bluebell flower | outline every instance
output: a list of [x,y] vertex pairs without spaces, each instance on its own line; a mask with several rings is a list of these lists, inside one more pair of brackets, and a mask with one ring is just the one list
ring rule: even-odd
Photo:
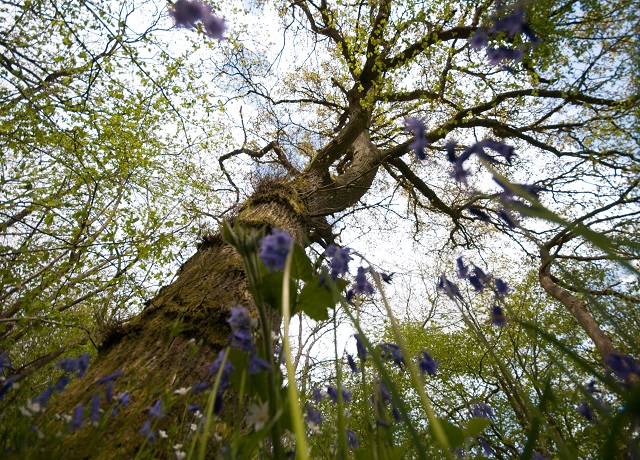
[[633,376],[640,377],[640,365],[630,356],[617,353],[612,353],[604,359],[605,362],[620,380],[626,380]]
[[[220,389],[224,389],[228,384],[229,376],[235,369],[232,363],[227,359],[223,369],[221,375],[219,386]],[[217,376],[225,356],[225,350],[221,350],[218,355],[217,359],[207,368],[208,372],[212,374]]]
[[485,285],[488,284],[491,279],[489,275],[488,275],[479,267],[475,265],[473,265],[475,275],[479,277],[479,278]]
[[248,373],[252,375],[258,373],[262,371],[267,371],[267,372],[271,371],[271,366],[269,362],[259,357],[256,353],[252,353],[250,356],[247,369]]
[[490,64],[494,65],[498,65],[504,60],[511,60],[517,62],[521,60],[524,55],[524,51],[521,49],[514,49],[501,46],[496,48],[487,48],[486,53]]
[[456,150],[457,142],[453,141],[448,141],[445,145],[445,149],[447,154],[447,158],[450,163],[455,163],[457,158],[456,157]]
[[170,16],[174,19],[175,25],[178,27],[193,27],[203,16],[206,10],[203,4],[199,1],[177,0],[169,11]]
[[200,406],[197,404],[189,404],[186,409],[188,413],[189,412],[195,412],[200,411]]
[[62,375],[61,378],[60,376],[52,388],[56,391],[61,392],[65,389],[68,384],[70,380],[70,377],[66,375]]
[[401,415],[397,407],[393,406],[392,409],[392,413],[394,420],[399,421],[401,420]]
[[486,47],[488,44],[488,36],[487,31],[483,29],[479,29],[472,35],[469,41],[470,45],[473,49],[479,50]]
[[484,291],[485,287],[484,283],[481,280],[477,275],[472,275],[468,277],[468,280],[476,292],[480,292],[480,293]]
[[350,354],[347,353],[347,358],[348,364],[351,369],[352,373],[356,374],[360,372],[353,358]]
[[483,450],[486,455],[491,456],[495,454],[494,450],[490,447],[486,441],[481,437],[479,437],[478,440]]
[[[336,388],[331,386],[327,386],[327,393],[330,398],[334,403],[338,403],[338,395],[337,390]],[[351,400],[352,396],[352,392],[343,388],[341,391],[342,393],[342,398],[345,403],[349,403]]]
[[454,164],[452,176],[457,182],[465,183],[470,173],[469,169],[465,168],[462,161],[460,161],[460,156]]
[[469,274],[468,266],[465,265],[462,257],[458,257],[456,261],[458,271],[457,272],[459,277],[463,279],[464,279],[468,278]]
[[5,369],[9,368],[11,365],[11,360],[7,352],[3,350],[0,350],[0,375],[4,373]]
[[43,392],[39,395],[33,399],[33,402],[39,404],[41,408],[45,408],[49,401],[52,395],[54,390],[53,387],[49,387]]
[[462,300],[462,296],[457,285],[446,278],[446,277],[443,273],[436,288],[440,291],[444,293],[452,300],[458,299]]
[[124,407],[128,407],[128,406],[130,403],[130,393],[126,391],[125,390],[118,398],[118,403],[122,405]]
[[368,281],[366,277],[367,269],[363,267],[359,267],[355,279],[355,284],[353,288],[354,292],[358,294],[368,294],[370,295],[374,293],[374,289],[372,285]]
[[356,345],[357,353],[361,361],[364,363],[368,355],[367,350],[364,344],[359,335],[360,334],[354,334],[354,337],[356,341]]
[[499,278],[496,278],[494,281],[495,285],[496,291],[495,291],[498,296],[501,297],[507,296],[509,294],[510,290],[506,282]]
[[398,345],[391,343],[384,343],[377,346],[382,350],[381,357],[391,361],[395,364],[402,370],[404,369],[405,361],[400,348]]
[[346,431],[349,447],[353,449],[358,448],[358,442],[355,433],[348,429]]
[[241,305],[237,305],[232,308],[230,317],[226,321],[229,325],[233,333],[234,332],[246,328],[250,328],[250,323],[251,321],[248,315],[248,310]]
[[352,304],[352,301],[355,295],[355,292],[352,290],[354,289],[349,289],[346,294],[345,299],[346,302],[350,304]]
[[155,430],[151,432],[151,420],[147,419],[144,423],[142,427],[139,431],[139,433],[143,436],[144,436],[151,442],[155,441],[156,435],[156,434]]
[[491,149],[495,151],[505,159],[510,164],[516,148],[512,146],[500,141],[493,140],[488,138],[484,140],[480,143],[481,147],[486,147]]
[[473,417],[478,417],[488,419],[494,419],[495,417],[492,408],[488,405],[484,403],[479,403],[472,406],[471,411]]
[[479,208],[474,206],[471,206],[466,209],[471,213],[471,214],[477,217],[482,221],[487,222],[491,221],[490,220],[489,216],[484,211]]
[[317,403],[323,400],[326,396],[322,391],[316,388],[316,389],[313,390],[313,397],[316,403]]
[[76,430],[81,428],[83,423],[84,409],[84,404],[80,404],[76,406],[73,412],[71,421],[69,426],[72,430]]
[[318,425],[321,424],[323,418],[321,413],[317,410],[312,407],[312,406],[308,404],[306,406],[305,405],[307,417],[307,421],[314,424],[314,425]]
[[156,403],[150,408],[149,409],[149,415],[153,417],[154,418],[161,418],[164,416],[164,412],[162,403],[160,399],[156,401]]
[[354,259],[350,256],[351,248],[340,248],[333,244],[327,247],[324,252],[324,255],[331,258],[330,266],[331,270],[330,275],[335,281],[340,276],[348,273],[348,263]]
[[491,317],[491,323],[496,326],[501,327],[505,326],[506,324],[506,318],[503,311],[501,307],[497,305],[492,306]]
[[204,382],[195,383],[192,387],[192,394],[196,395],[207,389],[211,385],[207,382],[202,381]]
[[405,119],[406,131],[410,131],[414,133],[415,137],[414,141],[409,146],[409,150],[413,151],[420,161],[426,160],[425,148],[429,147],[430,143],[426,136],[426,129],[423,119],[416,117],[410,117]]
[[593,412],[589,405],[585,402],[582,402],[578,407],[577,409],[576,409],[578,413],[582,415],[590,422],[593,418]]
[[115,380],[125,374],[123,370],[120,370],[116,372],[109,375],[98,378],[96,382],[98,384],[104,384]]
[[385,383],[383,382],[379,382],[379,390],[380,396],[383,402],[386,404],[390,403],[392,400],[390,393]]
[[0,401],[3,400],[8,391],[12,388],[13,384],[13,380],[12,379],[8,379],[1,383],[0,385]]
[[91,410],[90,421],[94,423],[98,423],[100,420],[100,396],[96,394],[92,394]]
[[428,373],[431,376],[436,376],[438,367],[439,367],[439,362],[431,357],[426,350],[421,351],[422,356],[423,357],[419,359],[418,363],[422,374]]
[[210,13],[203,18],[202,21],[205,33],[212,38],[222,39],[223,35],[227,28],[226,24],[224,20]]
[[87,353],[81,355],[76,358],[71,358],[60,360],[57,365],[64,371],[68,373],[74,373],[79,378],[83,377],[88,367],[90,357],[91,356]]
[[231,337],[230,345],[235,348],[242,351],[249,352],[255,352],[255,347],[252,332],[247,328],[239,330],[232,334]]
[[273,229],[271,234],[263,237],[260,243],[260,257],[263,263],[271,272],[284,269],[285,263],[293,241],[288,232],[275,229]]
[[588,392],[593,394],[597,394],[601,393],[601,390],[600,390],[595,387],[596,383],[596,381],[592,379],[589,383],[587,387],[587,390]]

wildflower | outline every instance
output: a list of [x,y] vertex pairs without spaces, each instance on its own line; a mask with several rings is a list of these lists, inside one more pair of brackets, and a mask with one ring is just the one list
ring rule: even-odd
[[362,362],[364,363],[368,354],[366,348],[359,335],[360,334],[354,334],[354,337],[356,341],[356,345],[357,353]]
[[[480,142],[480,148],[477,153],[485,154],[483,147],[489,148],[495,151],[505,159],[509,163],[511,163],[511,160],[514,154],[515,148],[503,142],[490,139],[486,139]],[[493,159],[491,157],[490,161]]]
[[589,421],[593,420],[593,415],[594,415],[590,407],[586,402],[582,402],[577,408],[577,412],[582,415]]
[[640,366],[631,356],[613,353],[605,358],[605,362],[620,380],[626,380],[634,375],[640,377]]
[[445,145],[445,149],[447,154],[447,158],[450,163],[455,163],[456,161],[456,156],[455,149],[456,151],[457,142],[453,141],[448,141]]
[[121,376],[125,374],[123,370],[120,370],[116,372],[106,376],[101,377],[95,382],[98,384],[104,384],[115,380]]
[[128,406],[130,402],[130,394],[127,392],[123,392],[118,398],[118,403],[122,405],[124,407],[128,407]]
[[468,266],[465,265],[462,257],[458,257],[456,261],[457,266],[458,270],[458,276],[463,279],[468,278],[469,274]]
[[[327,393],[330,398],[334,403],[338,403],[338,396],[337,389],[331,386],[327,386]],[[341,391],[342,393],[342,398],[345,403],[349,403],[351,401],[352,397],[352,392],[343,388]]]
[[76,406],[73,413],[71,422],[70,423],[70,427],[72,430],[76,430],[81,428],[82,427],[84,412],[84,405],[80,404],[81,405]]
[[197,404],[191,404],[187,406],[187,412],[199,412],[199,405]]
[[588,385],[587,387],[587,391],[590,393],[595,394],[601,393],[601,390],[595,388],[595,384],[596,384],[595,380],[591,380]]
[[406,131],[411,131],[414,133],[415,137],[414,141],[409,145],[409,150],[412,150],[418,158],[418,159],[422,161],[426,160],[426,156],[424,150],[425,148],[429,147],[430,143],[425,134],[426,130],[423,119],[415,117],[410,117],[405,119]]
[[486,47],[488,44],[488,36],[486,30],[479,30],[474,33],[470,39],[470,44],[473,49],[479,50]]
[[176,27],[193,27],[195,23],[200,20],[205,12],[205,7],[198,1],[178,0],[173,4],[173,8],[169,12],[170,16],[174,19]]
[[34,403],[38,403],[41,408],[45,408],[53,393],[53,387],[49,387],[49,388],[35,398],[33,399]]
[[[221,375],[219,386],[220,389],[226,388],[230,374],[236,369],[229,360],[226,360]],[[221,350],[218,355],[216,359],[208,368],[208,372],[217,376],[220,371],[220,367],[222,363],[225,358],[225,351]]]
[[491,419],[495,418],[492,408],[488,405],[484,403],[478,403],[473,406],[471,412],[473,417],[478,417],[487,419]]
[[395,344],[391,343],[384,343],[377,346],[382,350],[381,357],[384,359],[391,360],[395,364],[402,370],[404,369],[405,361],[399,346]]
[[358,447],[358,442],[355,433],[348,429],[346,431],[348,443],[350,448],[354,449]]
[[327,247],[324,252],[324,255],[331,258],[330,266],[331,270],[330,275],[335,280],[340,276],[348,273],[348,263],[354,259],[350,256],[351,248],[340,248],[333,244]]
[[349,289],[346,294],[345,299],[346,302],[350,304],[352,304],[352,300],[355,295],[355,292],[351,289]]
[[167,431],[161,430],[159,430],[158,433],[160,437],[161,438],[165,439],[169,437],[168,436],[166,432]]
[[178,389],[177,388],[174,392],[174,396],[175,395],[183,396],[187,394],[191,389],[190,387],[182,387]]
[[75,373],[78,378],[83,377],[88,367],[90,357],[91,356],[87,353],[81,355],[74,359],[72,358],[64,359],[59,361],[58,365],[64,372],[71,373]]
[[495,452],[494,451],[483,438],[479,437],[478,440],[483,450],[486,455],[490,456],[494,455]]
[[164,411],[163,409],[161,400],[160,399],[149,409],[149,413],[152,417],[157,418],[162,418],[164,415]]
[[353,358],[350,354],[347,354],[347,358],[348,364],[350,367],[353,373],[356,374],[360,372]]
[[249,374],[256,374],[262,371],[271,371],[271,364],[267,361],[259,357],[256,353],[252,353],[250,356],[247,369]]
[[492,308],[491,317],[491,323],[496,326],[500,327],[504,327],[506,324],[506,319],[503,311],[501,307],[495,304]]
[[317,403],[323,400],[326,396],[322,391],[316,388],[316,389],[313,390],[313,397],[316,403]]
[[0,350],[0,374],[3,374],[6,368],[9,368],[11,365],[11,360],[7,352],[2,350]]
[[241,305],[237,305],[232,308],[230,317],[226,321],[230,327],[233,332],[238,331],[242,329],[250,327],[250,319],[248,315],[248,310]]
[[249,406],[247,415],[246,419],[246,423],[254,428],[255,431],[260,431],[265,425],[269,419],[269,407],[266,402],[258,404],[253,403]]
[[223,35],[227,28],[226,24],[224,20],[210,13],[204,17],[202,21],[206,35],[212,38],[222,39]]
[[182,460],[186,458],[187,457],[187,453],[183,451],[179,450],[177,450],[176,449],[175,454],[177,460]]
[[501,297],[507,296],[509,294],[510,290],[506,282],[505,283],[502,279],[496,278],[494,281],[496,290],[495,291],[498,296]]
[[439,363],[438,361],[433,359],[425,350],[421,351],[422,357],[418,362],[420,369],[423,375],[427,373],[431,376],[436,376]]
[[487,222],[491,221],[489,217],[485,212],[478,208],[473,206],[470,206],[470,207],[466,209],[473,215],[479,218],[482,221]]
[[311,405],[307,404],[305,407],[306,407],[306,420],[310,423],[315,425],[319,425],[322,421],[322,414],[318,411],[314,409]]
[[140,434],[146,437],[150,442],[154,441],[156,437],[156,433],[155,430],[151,432],[151,420],[147,419],[144,423],[142,428],[139,431]]
[[369,271],[363,267],[359,267],[355,280],[354,292],[360,294],[373,294],[374,290],[373,286],[368,282],[366,278],[366,273]]
[[251,330],[247,328],[242,328],[244,329],[239,330],[232,334],[230,344],[233,347],[239,350],[247,352],[255,352],[255,347]]
[[460,293],[459,289],[456,284],[448,280],[444,274],[442,274],[439,282],[437,286],[437,289],[446,294],[451,300],[455,300],[456,297],[462,300],[462,297]]
[[193,394],[196,395],[208,388],[210,386],[208,382],[203,381],[195,384],[191,387],[192,389]]
[[273,229],[272,234],[264,237],[260,243],[260,257],[265,265],[271,272],[284,269],[286,259],[292,244],[292,239],[287,232]]
[[0,386],[0,401],[3,400],[8,391],[12,388],[13,384],[13,380],[11,379],[7,379],[7,380],[3,382],[2,386]]
[[92,394],[91,410],[90,421],[95,424],[99,423],[100,417],[100,399],[99,395],[95,394],[93,396]]

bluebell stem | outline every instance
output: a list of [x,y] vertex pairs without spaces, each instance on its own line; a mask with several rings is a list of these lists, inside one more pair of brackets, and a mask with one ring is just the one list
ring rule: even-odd
[[0,350],[0,375],[4,373],[5,369],[11,367],[11,360],[7,352],[3,350]]
[[271,271],[281,270],[284,269],[287,256],[291,248],[293,240],[286,231],[282,231],[275,229],[273,229],[271,234],[264,237],[260,243],[260,257],[267,268]]
[[406,130],[414,133],[415,137],[414,141],[409,146],[409,150],[413,151],[419,160],[426,160],[425,148],[429,147],[430,143],[426,136],[426,130],[423,119],[414,117],[405,118]]
[[420,370],[423,375],[426,373],[432,376],[436,376],[439,365],[438,361],[433,359],[425,350],[421,351],[422,359],[420,357],[418,362]]

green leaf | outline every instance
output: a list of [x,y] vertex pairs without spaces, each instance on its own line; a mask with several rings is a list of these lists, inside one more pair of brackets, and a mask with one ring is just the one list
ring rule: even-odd
[[[450,444],[450,447],[454,448],[460,446],[464,444],[467,438],[465,431],[459,427],[451,423],[445,419],[439,418],[439,421],[445,432],[448,440]],[[429,424],[429,430],[432,436],[435,438],[434,434],[432,431],[432,424]]]
[[487,427],[491,424],[491,420],[481,417],[474,417],[468,421],[466,431],[467,435],[471,437],[475,437],[481,434],[484,430]]
[[[302,311],[311,318],[317,321],[325,320],[329,318],[328,309],[332,308],[336,305],[336,300],[328,287],[321,284],[319,275],[311,279],[303,288],[300,293],[297,301],[295,305],[295,311]],[[342,291],[347,284],[345,280],[337,279],[336,283],[338,291]]]
[[291,273],[294,278],[304,281],[309,281],[313,276],[313,269],[311,261],[307,255],[304,250],[299,244],[295,244],[293,248],[293,252],[291,268]]

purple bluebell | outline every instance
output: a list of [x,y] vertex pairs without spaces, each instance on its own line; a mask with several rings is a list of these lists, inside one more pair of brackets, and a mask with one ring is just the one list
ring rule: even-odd
[[473,215],[477,217],[482,221],[487,222],[491,221],[490,220],[489,216],[484,211],[477,207],[471,206],[470,207],[466,209]]
[[41,408],[45,408],[48,403],[52,395],[53,395],[54,389],[53,387],[49,387],[39,395],[33,399],[33,402],[39,404]]
[[235,348],[242,351],[247,352],[255,352],[255,346],[252,332],[248,328],[244,328],[237,331],[231,335],[230,345]]
[[425,373],[431,376],[436,376],[439,365],[439,362],[431,357],[425,350],[424,350],[420,352],[422,356],[418,361],[419,367],[423,376]]
[[356,374],[360,372],[353,358],[350,354],[347,354],[347,358],[348,364],[351,369],[352,373]]
[[500,327],[504,327],[506,324],[506,318],[503,311],[501,307],[497,305],[492,306],[491,317],[491,323],[496,326]]
[[205,7],[199,1],[177,0],[169,11],[170,16],[174,19],[175,25],[178,27],[193,27],[202,17],[205,12]]
[[491,407],[485,403],[479,403],[472,406],[471,411],[473,417],[478,417],[488,419],[495,419],[494,413]]
[[149,415],[154,418],[161,418],[165,415],[162,402],[159,398],[150,409],[149,407]]
[[447,295],[450,299],[454,300],[457,298],[462,300],[462,296],[457,285],[446,278],[446,277],[443,273],[440,278],[439,282],[437,286],[437,289]]
[[250,323],[251,321],[248,315],[248,310],[241,305],[237,305],[232,307],[230,317],[226,321],[229,325],[233,333],[234,332],[246,328],[250,328]]
[[640,365],[630,356],[617,353],[612,353],[604,359],[605,362],[620,380],[626,380],[633,376],[640,377]]
[[456,261],[457,269],[458,276],[463,279],[464,279],[468,278],[469,274],[469,267],[465,265],[462,257],[458,257]]
[[355,433],[348,429],[346,430],[348,445],[349,443],[349,447],[353,449],[358,448],[358,442]]
[[479,50],[486,47],[488,44],[488,35],[486,29],[479,29],[472,35],[469,41],[470,45],[473,49]]
[[11,367],[11,360],[7,352],[2,350],[0,350],[0,375],[4,373],[5,370]]
[[118,398],[118,403],[124,407],[128,407],[130,403],[130,393],[126,391],[125,390]]
[[426,160],[425,148],[429,147],[430,143],[426,136],[426,129],[423,119],[416,117],[410,117],[405,119],[406,126],[405,128],[407,132],[414,132],[415,138],[409,146],[409,150],[413,151],[420,161]]
[[485,288],[485,286],[481,279],[476,275],[472,275],[468,277],[468,280],[476,292],[483,292]]
[[6,380],[0,384],[0,401],[3,400],[8,391],[12,388],[13,384],[13,380],[12,379],[8,379]]
[[495,151],[505,159],[509,163],[511,163],[511,160],[514,155],[515,149],[514,147],[503,142],[494,140],[489,138],[484,140],[480,143],[482,147],[486,147],[491,149]]
[[207,382],[202,381],[204,382],[195,383],[192,387],[192,394],[198,394],[207,389],[211,385]]
[[596,381],[595,380],[591,380],[588,385],[587,388],[588,393],[597,394],[601,393],[601,390],[600,390],[595,387],[596,383]]
[[147,419],[144,423],[142,427],[139,431],[141,435],[146,437],[150,442],[154,442],[156,437],[156,433],[155,430],[151,432],[151,420]]
[[354,259],[350,256],[351,250],[350,248],[340,248],[333,244],[328,246],[324,252],[324,255],[331,258],[330,266],[331,270],[330,275],[335,280],[340,276],[348,273],[348,263]]
[[189,412],[196,412],[200,411],[200,406],[197,404],[189,404],[186,409],[188,413]]
[[462,161],[459,159],[462,157],[459,157],[454,164],[452,176],[457,182],[465,183],[470,173],[469,169],[465,168]]
[[[227,359],[221,373],[219,385],[219,392],[223,390],[228,386],[230,374],[236,369],[231,362]],[[224,359],[225,354],[225,350],[221,350],[218,355],[217,359],[208,367],[207,371],[217,377],[221,366]]]
[[275,229],[273,229],[271,234],[263,237],[260,243],[260,258],[264,264],[271,272],[284,269],[285,263],[293,241],[288,232]]
[[346,302],[350,304],[352,304],[353,299],[355,296],[355,292],[352,290],[354,289],[349,289],[346,294],[345,299]]
[[323,400],[326,396],[322,391],[316,388],[316,389],[313,390],[313,398],[316,403],[317,403]]
[[374,289],[367,279],[366,275],[369,270],[363,267],[359,267],[355,279],[355,284],[353,288],[354,292],[358,294],[368,294],[370,295],[374,293]]
[[259,357],[256,353],[252,353],[249,358],[248,366],[247,369],[248,373],[252,375],[264,371],[271,372],[271,366],[269,362]]
[[323,418],[321,413],[317,410],[312,407],[312,406],[308,404],[306,406],[305,405],[307,417],[307,421],[316,425],[322,424],[321,423]]
[[[331,400],[335,403],[339,402],[338,401],[338,395],[337,390],[336,388],[331,386],[327,386],[327,394]],[[351,400],[352,396],[352,392],[343,388],[341,391],[342,393],[342,398],[345,403],[349,403]]]
[[378,345],[382,352],[381,355],[382,358],[391,361],[395,364],[402,370],[404,369],[405,361],[400,348],[398,345],[391,343],[383,343]]
[[115,380],[125,374],[123,370],[120,370],[116,372],[106,376],[101,377],[95,382],[98,384],[104,384]]
[[94,423],[98,423],[100,420],[100,397],[97,393],[92,395],[91,408],[90,421]]
[[445,145],[445,149],[447,154],[447,158],[450,163],[455,163],[457,158],[456,157],[456,150],[457,142],[453,141],[448,141]]
[[504,60],[511,60],[517,62],[521,60],[524,55],[524,51],[521,49],[514,49],[506,47],[501,46],[496,48],[487,48],[486,53],[490,64],[495,65],[499,64]]
[[385,383],[380,381],[379,386],[379,390],[380,396],[383,402],[386,404],[390,403],[392,400],[390,393]]
[[361,339],[359,334],[354,334],[354,337],[356,341],[356,345],[357,353],[361,361],[364,363],[368,355],[367,350],[362,340]]
[[78,404],[80,405],[76,406],[73,412],[71,421],[69,425],[70,429],[75,430],[82,428],[84,413],[84,409],[85,409],[83,404]]
[[499,217],[507,224],[508,228],[512,229],[517,228],[518,224],[514,217],[507,211],[505,209],[501,209],[498,214]]
[[203,17],[202,21],[205,33],[212,38],[222,39],[225,32],[227,28],[226,24],[224,20],[210,13],[204,17]]
[[83,377],[88,367],[90,357],[91,356],[87,353],[81,355],[76,358],[69,358],[58,361],[58,366],[65,372],[69,373],[73,373],[79,378]]
[[67,375],[62,375],[62,376],[58,378],[58,379],[54,385],[53,388],[55,391],[62,392],[66,387],[70,381],[70,377]]
[[393,406],[392,409],[392,413],[394,420],[399,421],[402,419],[400,412],[397,408],[398,407]]
[[510,291],[510,289],[507,284],[506,282],[499,278],[494,279],[495,286],[495,290],[496,294],[500,297],[504,297],[508,295]]
[[480,437],[478,439],[481,446],[484,452],[487,456],[492,456],[495,454],[494,450],[490,447],[484,438]]
[[578,413],[584,416],[588,421],[592,420],[594,415],[592,410],[590,406],[585,402],[582,402],[578,407],[577,409],[576,409]]
[[479,278],[485,285],[489,283],[491,279],[489,275],[488,275],[479,267],[474,264],[473,266],[474,268],[474,274],[479,277]]

